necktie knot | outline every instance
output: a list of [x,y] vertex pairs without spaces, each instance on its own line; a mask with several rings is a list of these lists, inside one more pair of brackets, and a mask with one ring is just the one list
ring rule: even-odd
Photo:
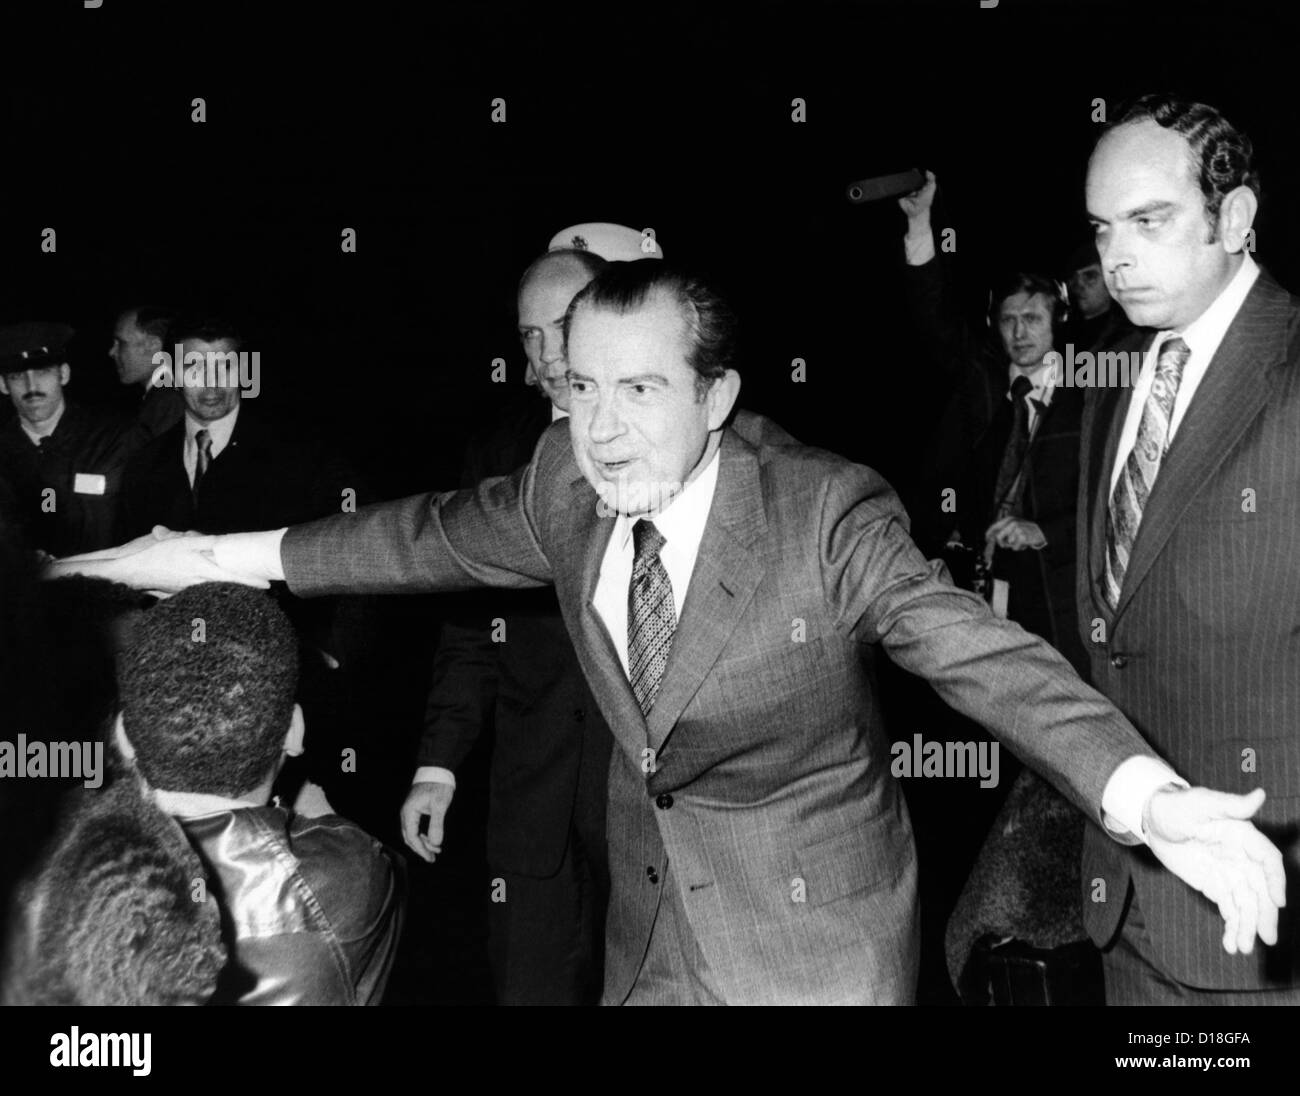
[[206,455],[210,455],[211,447],[211,437],[210,432],[206,429],[201,429],[196,432],[195,438],[199,451]]
[[1011,386],[1010,392],[1013,399],[1021,402],[1029,393],[1033,387],[1032,383],[1024,374],[1016,377]]
[[1157,377],[1176,387],[1181,379],[1182,372],[1190,356],[1190,349],[1181,337],[1174,337],[1165,341],[1158,356],[1157,367]]
[[641,519],[635,523],[632,530],[634,543],[634,565],[643,565],[650,558],[657,556],[666,543],[666,539],[653,523],[645,519]]

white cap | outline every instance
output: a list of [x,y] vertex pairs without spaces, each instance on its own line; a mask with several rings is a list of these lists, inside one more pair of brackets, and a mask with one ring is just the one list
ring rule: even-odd
[[585,223],[566,228],[555,235],[548,245],[547,251],[570,249],[588,251],[608,261],[632,261],[649,258],[663,259],[663,254],[652,227],[640,231],[624,226],[611,223]]

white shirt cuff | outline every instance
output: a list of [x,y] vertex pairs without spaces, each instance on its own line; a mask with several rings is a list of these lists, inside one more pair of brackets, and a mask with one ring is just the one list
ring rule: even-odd
[[417,769],[412,784],[430,782],[448,784],[454,789],[456,785],[456,779],[453,772],[440,766],[422,766]]
[[212,548],[214,562],[223,569],[248,577],[282,582],[285,578],[280,555],[280,546],[287,527],[278,530],[261,532],[228,534],[216,537]]
[[1110,834],[1120,839],[1126,836],[1148,843],[1142,827],[1142,816],[1147,803],[1153,793],[1170,783],[1184,788],[1190,785],[1164,762],[1154,757],[1138,755],[1127,759],[1118,766],[1106,784],[1102,798],[1103,821]]
[[934,242],[933,230],[927,225],[924,232],[915,234],[909,233],[905,235],[904,242],[906,261],[907,265],[915,266],[924,265],[934,258],[936,253]]

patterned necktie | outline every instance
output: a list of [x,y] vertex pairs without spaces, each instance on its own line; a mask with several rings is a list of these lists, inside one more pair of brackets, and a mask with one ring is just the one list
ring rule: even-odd
[[200,485],[206,473],[211,462],[211,438],[208,429],[201,429],[196,432],[195,439],[197,447],[197,458],[192,489],[193,498],[197,501]]
[[1025,398],[1032,389],[1032,384],[1027,377],[1021,375],[1016,378],[1011,387],[1013,420],[995,485],[993,520],[1012,515],[1019,516],[1020,502],[1024,478],[1021,474],[1029,439],[1029,408]]
[[673,592],[670,579],[658,555],[666,541],[653,523],[644,519],[636,522],[633,528],[635,554],[629,590],[628,645],[629,679],[643,714],[649,714],[663,676],[676,624]]
[[1175,337],[1164,342],[1157,362],[1150,392],[1143,409],[1135,444],[1129,454],[1111,497],[1107,523],[1107,548],[1103,580],[1105,597],[1112,611],[1117,607],[1123,582],[1144,509],[1168,447],[1171,418],[1178,390],[1190,351],[1183,339]]

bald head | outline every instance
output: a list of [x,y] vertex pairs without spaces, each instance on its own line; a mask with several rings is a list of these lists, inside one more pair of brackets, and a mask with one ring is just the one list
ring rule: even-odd
[[585,284],[596,276],[607,264],[605,260],[589,251],[572,249],[557,249],[543,254],[531,262],[520,279],[518,293],[521,297],[530,284],[536,281],[579,279]]
[[561,410],[568,411],[569,394],[564,355],[563,322],[570,301],[607,265],[604,260],[586,251],[559,250],[546,253],[530,264],[521,279],[518,294],[518,328],[528,361],[526,383],[538,387]]

